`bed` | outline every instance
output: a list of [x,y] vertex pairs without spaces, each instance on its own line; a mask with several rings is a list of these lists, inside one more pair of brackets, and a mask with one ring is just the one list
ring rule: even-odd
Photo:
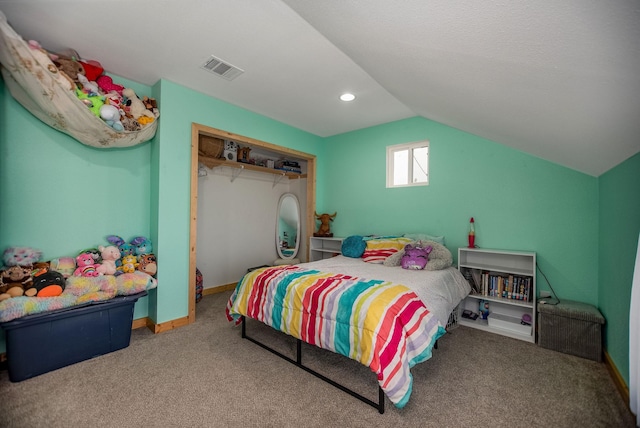
[[409,400],[412,389],[411,367],[430,358],[437,341],[444,333],[450,315],[459,302],[470,292],[470,285],[454,266],[434,271],[403,269],[399,266],[386,266],[380,263],[370,263],[361,258],[340,256],[309,263],[262,268],[248,273],[238,284],[230,298],[226,310],[228,319],[242,325],[245,338],[244,317],[250,317],[298,339],[298,353],[301,341],[344,355],[367,366],[376,374],[379,385],[379,403],[374,402],[304,367],[299,354],[294,361],[251,338],[247,338],[352,395],[384,412],[384,393],[397,408],[403,408]]

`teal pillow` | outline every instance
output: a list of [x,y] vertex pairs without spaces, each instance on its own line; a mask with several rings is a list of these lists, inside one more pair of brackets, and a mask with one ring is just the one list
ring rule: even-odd
[[343,240],[341,250],[343,256],[347,257],[356,258],[360,258],[364,252],[366,247],[366,243],[362,236],[357,235],[353,235],[348,237]]

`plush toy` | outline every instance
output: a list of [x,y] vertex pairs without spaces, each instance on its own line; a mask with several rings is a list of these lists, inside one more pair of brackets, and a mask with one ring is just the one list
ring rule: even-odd
[[144,254],[148,254],[153,252],[152,242],[147,238],[143,236],[137,236],[132,239],[130,243],[134,246],[135,250],[135,254],[138,258]]
[[94,263],[98,264],[102,262],[101,253],[98,248],[89,248],[79,252],[78,255],[83,253],[87,253],[91,255],[94,261]]
[[336,218],[337,212],[332,215],[325,213],[318,215],[317,212],[314,212],[316,219],[320,221],[320,224],[317,232],[314,232],[314,236],[319,237],[331,237],[334,235],[330,231],[330,222],[334,221],[335,216]]
[[100,117],[100,108],[104,103],[104,97],[96,95],[91,96],[79,89],[76,89],[76,94],[79,99],[86,105],[95,116]]
[[66,279],[73,274],[76,268],[75,259],[71,257],[62,257],[50,260],[50,269],[57,272],[61,273]]
[[[123,96],[127,98],[127,100],[125,104],[128,108],[128,112],[134,119],[138,120],[141,116],[145,116],[150,118],[155,119],[154,114],[146,108],[144,104],[137,96],[134,90],[130,88],[125,88],[122,92]],[[127,109],[124,110],[127,111]]]
[[33,283],[31,287],[25,291],[25,295],[29,297],[55,297],[60,295],[64,289],[66,281],[62,273],[53,270],[49,270],[44,272],[40,272],[34,275],[33,279]]
[[76,258],[77,269],[73,273],[74,276],[91,277],[96,277],[101,275],[97,269],[100,265],[95,263],[92,254],[84,252],[84,253],[79,254]]
[[117,269],[122,273],[133,273],[139,265],[137,261],[136,256],[132,255],[129,255],[122,257],[122,264]]
[[64,73],[69,79],[71,81],[75,83],[79,82],[78,75],[85,75],[84,69],[80,63],[70,58],[62,57],[58,56],[54,61],[54,63],[58,69]]
[[100,118],[108,125],[118,132],[124,131],[124,127],[121,121],[121,117],[120,112],[118,108],[109,104],[105,104],[100,107]]
[[83,88],[83,92],[84,92],[91,96],[97,95],[101,95],[100,90],[98,86],[95,82],[88,79],[83,75],[79,74],[78,79]]
[[106,275],[114,275],[116,272],[116,262],[120,259],[121,255],[119,249],[115,246],[99,246],[99,251],[100,249],[102,259],[102,263],[97,267],[97,271],[101,274]]
[[147,109],[153,113],[156,118],[159,117],[159,113],[157,105],[157,101],[153,98],[150,98],[146,96],[145,95],[142,99],[143,103]]
[[12,266],[4,270],[0,275],[0,301],[5,300],[9,298],[23,296],[25,289],[31,288],[32,282],[31,274],[32,270],[30,266],[26,267],[15,265],[17,266]]
[[128,243],[122,238],[116,235],[107,235],[107,241],[112,244],[118,247],[122,257],[129,255],[135,255],[135,248],[132,244]]
[[33,249],[29,247],[9,247],[4,251],[3,256],[3,261],[5,266],[28,266],[30,267],[40,259],[42,253],[38,250]]
[[121,95],[114,91],[111,91],[105,94],[105,103],[111,105],[112,105],[117,108],[122,113],[120,114],[124,114],[122,107],[123,99]]
[[401,265],[403,269],[418,270],[424,269],[427,264],[428,260],[428,254],[434,249],[430,246],[424,247],[407,244],[404,249],[404,254],[401,260]]
[[111,77],[104,75],[100,75],[96,80],[97,85],[102,89],[104,93],[108,93],[112,91],[116,92],[121,96],[123,91],[124,86],[114,83]]
[[96,81],[101,74],[102,76],[104,69],[101,64],[97,61],[93,60],[82,60],[78,62],[83,68],[84,73],[89,81]]
[[479,300],[479,312],[481,316],[482,319],[485,320],[488,318],[490,312],[489,309],[489,302],[484,300]]
[[157,270],[157,260],[155,254],[143,254],[139,258],[138,270],[148,274],[149,275],[155,277]]

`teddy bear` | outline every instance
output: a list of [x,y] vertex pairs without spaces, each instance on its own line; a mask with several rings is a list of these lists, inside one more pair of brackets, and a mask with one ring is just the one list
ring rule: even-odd
[[97,271],[101,274],[106,275],[115,275],[117,266],[116,267],[116,262],[120,259],[121,255],[119,249],[115,246],[99,246],[98,248],[101,253],[102,260],[102,264],[97,267]]
[[54,60],[54,64],[55,64],[59,71],[63,72],[74,85],[79,82],[78,78],[78,74],[85,75],[85,71],[83,67],[79,62],[69,58],[59,56]]
[[122,92],[123,96],[127,98],[127,102],[125,104],[127,105],[129,114],[135,119],[138,120],[142,116],[144,116],[155,120],[155,117],[153,113],[145,107],[144,103],[138,98],[134,90],[130,88],[125,88]]
[[102,274],[96,269],[101,265],[94,263],[94,256],[89,253],[80,253],[76,258],[77,269],[73,273],[74,276],[91,277],[96,277]]
[[18,297],[24,295],[25,290],[32,287],[31,267],[26,267],[15,265],[17,266],[11,266],[1,272],[0,279],[0,301],[14,297]]
[[117,269],[122,273],[134,273],[139,264],[138,263],[135,255],[127,255],[122,258],[122,264]]

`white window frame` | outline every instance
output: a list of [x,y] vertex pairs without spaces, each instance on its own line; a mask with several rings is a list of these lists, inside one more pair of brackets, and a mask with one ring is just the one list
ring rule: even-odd
[[[387,146],[386,160],[387,166],[386,188],[390,188],[420,186],[425,186],[429,185],[429,140],[424,140],[424,141]],[[413,175],[413,151],[418,148],[423,148],[427,147],[427,168],[426,172],[427,178],[425,182],[411,182],[410,180]],[[395,169],[399,167],[403,167],[407,169],[407,184],[394,184]],[[394,164],[395,152],[409,150],[408,164],[404,166]]]

